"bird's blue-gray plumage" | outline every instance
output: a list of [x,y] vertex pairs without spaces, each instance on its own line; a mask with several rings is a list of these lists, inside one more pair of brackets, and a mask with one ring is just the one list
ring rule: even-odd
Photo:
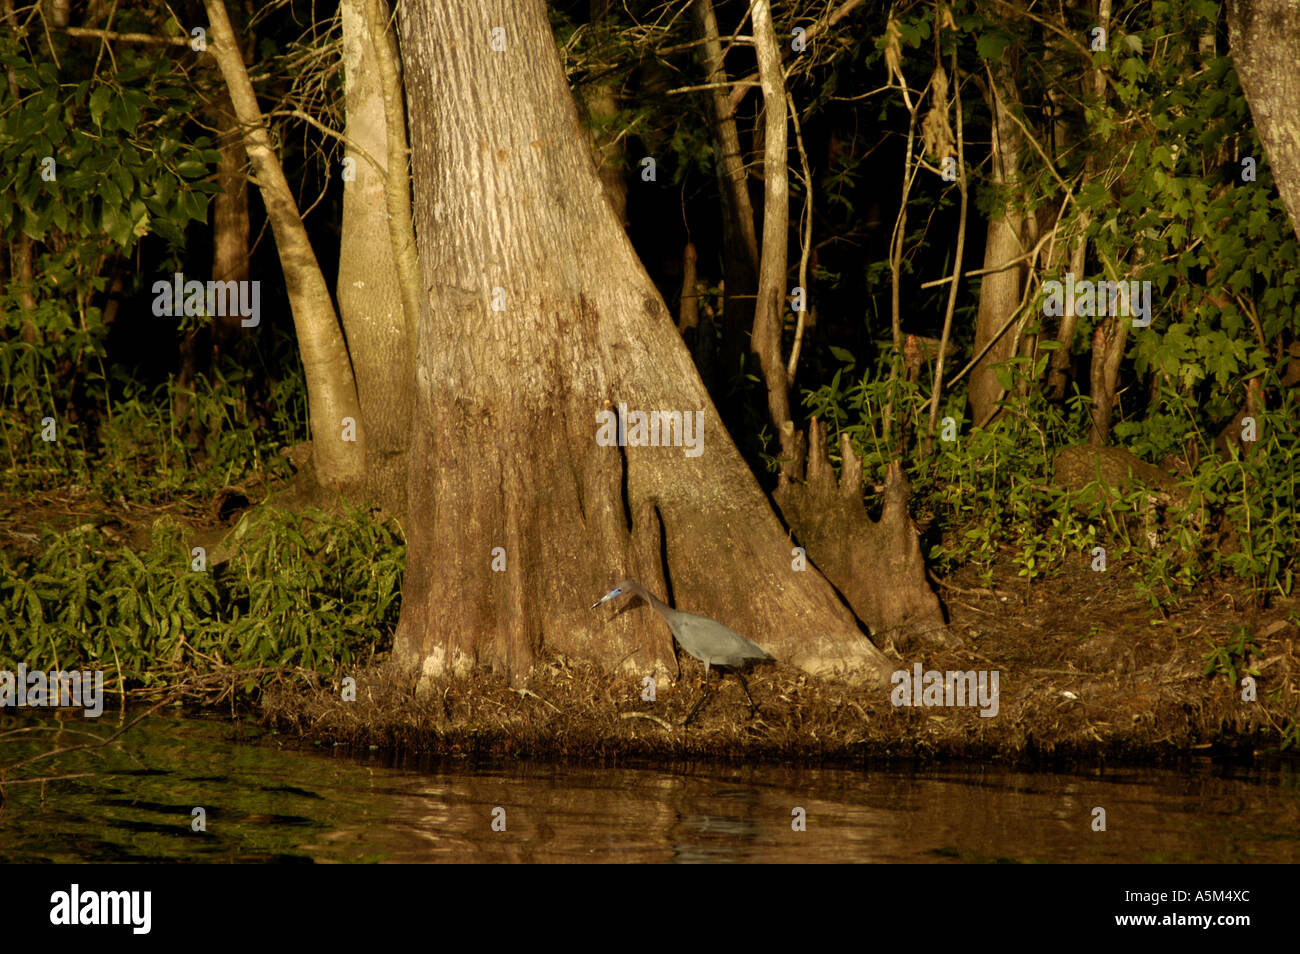
[[705,664],[706,694],[686,718],[688,723],[707,696],[707,681],[710,668],[734,672],[740,680],[753,710],[757,710],[741,672],[754,665],[774,661],[773,657],[760,647],[717,621],[704,616],[675,609],[660,601],[641,585],[633,580],[622,580],[591,607],[593,608],[624,595],[639,595],[666,622],[678,644],[689,654]]

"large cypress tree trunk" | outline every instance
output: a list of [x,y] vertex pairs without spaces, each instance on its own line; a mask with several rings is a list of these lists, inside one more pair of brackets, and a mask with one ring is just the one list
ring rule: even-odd
[[[817,571],[793,569],[789,539],[724,429],[656,288],[645,273],[603,192],[569,94],[541,0],[426,1],[402,4],[402,41],[411,121],[417,242],[426,297],[419,317],[415,419],[409,480],[408,560],[395,655],[429,675],[483,664],[520,677],[544,648],[607,665],[649,670],[671,659],[668,630],[649,613],[601,614],[588,609],[615,579],[633,576],[683,609],[710,615],[805,671],[880,679],[894,666],[862,634],[847,608]],[[598,442],[598,415],[624,404],[629,411],[666,410],[701,420],[699,452],[679,446],[610,446]]]

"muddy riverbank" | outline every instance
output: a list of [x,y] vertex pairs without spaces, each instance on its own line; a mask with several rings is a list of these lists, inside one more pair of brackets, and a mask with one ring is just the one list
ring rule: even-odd
[[[860,688],[779,665],[755,670],[747,681],[761,711],[753,718],[737,681],[714,682],[715,694],[688,728],[680,724],[699,694],[702,667],[686,657],[681,679],[656,683],[654,702],[645,699],[644,673],[612,672],[550,656],[517,686],[491,673],[433,680],[423,686],[382,666],[357,673],[356,701],[346,701],[340,684],[272,690],[263,699],[268,724],[317,742],[455,757],[486,758],[766,758],[784,760],[854,760],[864,758],[1162,758],[1185,754],[1293,750],[1300,705],[1300,631],[1295,600],[1257,609],[1227,590],[1207,590],[1151,612],[1120,574],[1094,575],[1082,564],[1045,583],[987,588],[957,577],[941,585],[959,646],[930,651],[884,645],[911,685],[915,671],[997,673],[997,705],[895,705],[899,690]],[[1252,671],[1255,697],[1240,683]]]

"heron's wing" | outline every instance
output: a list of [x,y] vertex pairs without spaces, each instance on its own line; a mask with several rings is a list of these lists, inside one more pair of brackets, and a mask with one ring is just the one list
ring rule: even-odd
[[760,647],[718,622],[702,615],[683,612],[679,612],[678,624],[681,631],[679,640],[691,655],[715,665],[730,666],[742,666],[745,662],[771,660],[771,656]]

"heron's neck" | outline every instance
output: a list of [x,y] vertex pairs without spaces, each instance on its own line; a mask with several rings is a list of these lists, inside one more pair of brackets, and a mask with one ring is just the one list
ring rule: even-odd
[[634,591],[639,595],[657,612],[661,614],[666,610],[671,611],[671,607],[661,601],[643,586],[638,583],[634,583]]

